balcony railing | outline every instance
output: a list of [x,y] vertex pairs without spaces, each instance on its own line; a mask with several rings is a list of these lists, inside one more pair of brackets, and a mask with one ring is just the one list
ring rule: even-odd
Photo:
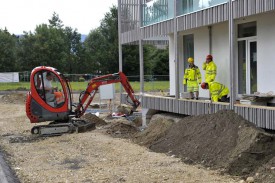
[[177,16],[178,16],[194,12],[211,7],[228,2],[228,0],[177,0]]
[[[153,24],[170,19],[174,17],[174,1],[172,0],[144,0],[143,6],[142,9],[142,26],[145,26]],[[228,2],[228,0],[177,0],[176,3],[177,3],[176,8],[177,6],[177,16],[179,16],[190,13],[198,11],[221,4]]]
[[173,0],[144,0],[144,3],[142,8],[143,12],[142,14],[143,20],[143,24],[141,25],[145,26],[163,21],[174,17],[174,4]]

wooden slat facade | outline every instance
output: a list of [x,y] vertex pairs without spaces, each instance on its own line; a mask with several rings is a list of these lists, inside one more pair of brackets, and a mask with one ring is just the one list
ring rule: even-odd
[[[142,39],[167,35],[173,33],[173,19],[168,20],[164,21],[151,25],[140,28],[138,26],[139,21],[138,16],[125,16],[122,22],[122,44],[125,44],[137,41],[139,40],[139,36],[140,34]],[[186,30],[214,24],[226,21],[228,21],[228,3],[224,3],[210,8],[195,12],[184,15],[177,17],[177,31],[182,31]],[[235,0],[233,3],[233,8],[234,12],[233,15],[235,19],[253,15],[270,11],[275,10],[275,0]],[[131,10],[136,13],[138,12],[138,4],[139,0],[121,0],[122,2],[121,7],[128,7],[127,9]]]

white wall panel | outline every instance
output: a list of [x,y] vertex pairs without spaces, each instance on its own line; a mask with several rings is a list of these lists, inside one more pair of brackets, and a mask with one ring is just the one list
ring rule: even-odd
[[175,72],[175,56],[174,49],[175,51],[174,46],[174,35],[169,35],[169,67],[170,83],[170,95],[175,95],[175,83],[176,79]]
[[[263,15],[257,17],[257,46],[258,52],[257,56],[258,60],[258,91],[266,93],[266,92],[273,91],[275,94],[275,79],[274,81],[275,75],[275,12],[273,12],[266,14],[261,14]],[[271,23],[270,20],[274,20]]]
[[[194,57],[195,63],[200,69],[202,77],[202,81],[204,81],[205,72],[202,69],[203,62],[204,62],[206,57],[209,53],[209,34],[208,29],[207,27],[204,27],[194,30]],[[200,88],[200,97],[209,97],[208,90],[204,90]]]
[[213,59],[217,66],[217,74],[216,81],[217,81],[224,84],[228,87],[229,87],[230,81],[230,70],[229,51],[229,31],[228,24],[226,23],[222,23],[218,24],[215,24],[212,28],[212,41]]

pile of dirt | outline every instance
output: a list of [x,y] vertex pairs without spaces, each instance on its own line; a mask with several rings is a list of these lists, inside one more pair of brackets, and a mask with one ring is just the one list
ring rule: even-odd
[[164,136],[167,131],[174,122],[174,120],[170,118],[171,119],[166,118],[162,115],[154,115],[150,121],[150,122],[148,126],[145,130],[141,132],[136,134],[133,139],[134,142],[141,145],[148,147],[155,141]]
[[148,147],[154,151],[168,153],[169,155],[181,157],[184,162],[191,164],[202,164],[210,168],[217,169],[222,169],[226,172],[233,175],[243,175],[245,180],[249,176],[253,176],[256,182],[274,182],[275,178],[275,157],[273,152],[274,148],[274,136],[266,133],[261,129],[257,128],[252,124],[236,114],[232,111],[222,111],[215,114],[203,116],[191,117],[172,115],[169,113],[157,114],[153,116],[147,128],[143,131],[136,133],[132,139],[136,143]]
[[20,93],[16,93],[14,94],[7,94],[0,97],[0,102],[6,104],[24,104],[26,100],[26,94]]
[[274,183],[275,181],[275,157],[272,158],[272,159],[262,166],[257,170],[257,176],[255,177],[255,181],[257,182]]
[[134,124],[126,120],[121,119],[117,119],[108,124],[109,125],[104,126],[104,130],[105,129],[107,134],[111,135],[112,137],[119,138],[123,138],[132,139],[139,130]]
[[[259,168],[265,165],[272,171],[273,162],[267,163],[275,157],[275,136],[267,133],[261,129],[255,127],[252,123],[248,122],[232,111],[228,110],[224,110],[215,114],[195,116],[189,116],[184,118],[178,122],[171,124],[167,121],[165,123],[163,119],[152,121],[147,130],[143,132],[143,134],[140,133],[138,137],[143,144],[150,147],[150,149],[157,152],[166,153],[181,158],[184,162],[192,164],[202,164],[207,167],[215,169],[222,169],[226,172],[232,175],[244,176],[253,175],[257,172]],[[161,128],[159,134],[158,131],[153,129],[157,127]],[[148,138],[148,140],[143,140]]]
[[89,113],[84,114],[81,118],[82,119],[84,119],[86,121],[93,123],[95,123],[96,127],[98,127],[106,125],[107,123],[102,119],[93,114]]

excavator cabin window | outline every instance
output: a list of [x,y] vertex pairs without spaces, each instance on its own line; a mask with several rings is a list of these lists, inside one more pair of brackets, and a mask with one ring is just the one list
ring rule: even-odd
[[56,75],[53,72],[45,70],[46,71],[41,71],[37,72],[34,76],[34,84],[39,97],[46,103],[52,107],[58,108],[62,106],[63,106],[65,100],[64,99],[64,92],[60,81]]

